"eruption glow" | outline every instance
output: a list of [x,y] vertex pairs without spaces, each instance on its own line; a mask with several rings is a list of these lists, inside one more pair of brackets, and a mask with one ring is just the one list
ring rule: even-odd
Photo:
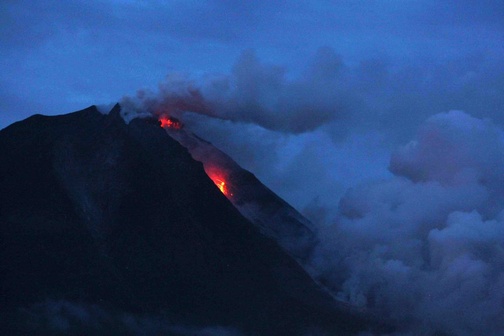
[[159,117],[159,121],[161,122],[161,127],[166,128],[180,129],[183,127],[182,126],[181,122],[177,119],[169,116],[163,115]]
[[207,170],[207,173],[214,183],[225,196],[229,198],[233,196],[233,193],[231,193],[224,177],[223,178],[221,173],[220,175],[219,173],[212,170]]
[[215,179],[214,182],[221,191],[221,192],[227,196],[231,196],[232,195],[228,192],[227,187],[224,181],[218,180],[220,179]]

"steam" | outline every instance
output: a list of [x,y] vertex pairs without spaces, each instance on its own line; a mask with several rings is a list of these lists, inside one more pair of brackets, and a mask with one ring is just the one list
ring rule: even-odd
[[500,107],[504,102],[498,91],[504,87],[503,64],[501,60],[489,59],[481,57],[468,57],[447,61],[394,65],[384,58],[364,60],[357,64],[349,65],[331,48],[320,48],[307,62],[306,67],[293,74],[285,67],[262,62],[253,50],[243,51],[228,74],[206,74],[170,73],[155,91],[144,89],[138,91],[135,96],[126,96],[120,102],[129,119],[149,113],[157,115],[165,113],[180,118],[187,112],[191,112],[224,120],[255,125],[271,131],[294,135],[321,130],[330,135],[335,142],[341,142],[354,133],[366,133],[372,130],[381,131],[388,141],[396,144],[408,140],[421,122],[433,114],[453,109],[463,110],[477,117],[489,117],[499,122],[504,122]]
[[[390,152],[399,145],[408,141],[422,122],[434,114],[454,109],[463,110],[476,118],[489,118],[500,124],[504,123],[503,107],[504,73],[504,64],[501,59],[462,55],[448,60],[418,60],[397,64],[386,58],[364,60],[353,64],[346,62],[331,48],[321,48],[306,60],[304,68],[294,71],[285,67],[262,62],[252,50],[245,51],[238,59],[229,73],[213,74],[170,73],[156,90],[139,90],[136,95],[122,98],[121,105],[127,121],[135,117],[166,113],[181,120],[192,130],[231,156],[243,167],[250,170],[282,197],[297,208],[312,212],[310,206],[317,204],[334,215],[334,206],[347,189],[364,180],[385,178],[391,176],[387,169]],[[301,169],[300,162],[309,167]]]
[[157,115],[165,113],[183,120],[188,127],[226,152],[245,168],[251,170],[272,189],[316,222],[321,243],[312,262],[322,278],[340,298],[396,321],[402,333],[462,335],[501,335],[504,331],[504,142],[501,92],[504,84],[502,61],[471,57],[444,62],[391,65],[385,60],[368,60],[349,67],[331,48],[321,48],[305,68],[294,76],[283,67],[262,63],[252,50],[242,54],[229,74],[194,76],[179,73],[169,75],[156,92],[140,90],[135,97],[124,97],[121,104],[131,118],[145,113]]
[[320,49],[311,66],[296,80],[287,80],[285,71],[282,67],[261,63],[253,51],[245,51],[237,61],[230,75],[213,75],[197,79],[185,74],[171,74],[159,85],[158,92],[139,90],[135,97],[126,97],[120,102],[127,114],[131,115],[146,112],[157,115],[164,113],[180,117],[181,112],[188,111],[226,120],[255,124],[267,129],[289,133],[299,133],[311,131],[333,120],[345,117],[344,111],[339,107],[342,93],[334,89],[342,78],[343,65],[339,57],[331,49]]
[[452,335],[498,335],[504,330],[504,203],[502,198],[504,185],[503,165],[504,151],[503,131],[489,120],[477,119],[457,110],[432,116],[420,128],[415,140],[397,150],[392,156],[390,168],[395,177],[384,181],[360,185],[348,191],[339,204],[339,213],[334,224],[321,229],[322,248],[316,263],[339,293],[340,298],[357,305],[369,308],[397,320],[403,331],[413,331],[417,334],[432,334],[442,332]]

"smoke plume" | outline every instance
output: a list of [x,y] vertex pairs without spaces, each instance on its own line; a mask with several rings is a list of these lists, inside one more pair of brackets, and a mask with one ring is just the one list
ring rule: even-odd
[[[230,155],[243,167],[252,171],[277,193],[299,209],[308,209],[316,201],[329,212],[333,212],[334,205],[347,189],[362,181],[389,177],[387,165],[391,150],[410,139],[420,124],[434,114],[457,109],[479,118],[490,118],[498,124],[504,124],[504,96],[500,94],[504,87],[504,62],[499,59],[474,55],[445,60],[405,62],[398,65],[385,57],[365,60],[355,64],[347,63],[331,48],[321,48],[305,62],[305,68],[294,71],[285,67],[262,62],[252,50],[245,51],[238,59],[229,73],[203,74],[170,73],[156,90],[140,90],[136,95],[122,98],[121,104],[128,120],[137,116],[166,113],[183,120],[192,130]],[[306,157],[310,157],[308,168],[300,178],[300,164]],[[314,148],[321,154],[315,155]]]
[[478,335],[501,335],[504,331],[504,188],[503,97],[504,81],[502,60],[473,56],[447,61],[394,65],[384,59],[366,60],[350,67],[330,48],[321,48],[305,69],[293,75],[283,67],[262,63],[253,51],[244,51],[229,74],[194,76],[186,74],[170,74],[156,92],[142,90],[134,97],[125,97],[121,103],[129,118],[147,113],[157,115],[165,113],[181,118],[189,128],[227,153],[245,168],[250,170],[278,194],[315,221],[321,242],[313,262],[323,280],[341,299],[396,321],[403,333],[417,334]]
[[344,92],[334,90],[342,79],[344,67],[339,57],[331,49],[321,49],[316,56],[312,65],[296,80],[287,80],[286,71],[282,67],[261,63],[252,50],[244,52],[237,61],[230,75],[212,75],[197,79],[185,74],[173,74],[168,76],[165,82],[159,85],[158,92],[138,91],[136,97],[124,97],[121,104],[129,114],[148,112],[154,114],[163,114],[180,115],[184,110],[227,120],[256,124],[267,129],[291,133],[300,133],[313,130],[335,119],[345,118],[345,113],[341,106],[341,98]]
[[316,262],[337,289],[341,298],[359,306],[366,307],[398,321],[403,331],[429,335],[441,332],[450,335],[498,335],[504,331],[504,204],[502,200],[504,184],[504,132],[489,120],[477,119],[457,110],[432,116],[420,128],[415,140],[400,148],[392,155],[390,168],[395,177],[384,181],[360,185],[348,191],[339,203],[339,213],[333,225],[321,228],[322,252]]

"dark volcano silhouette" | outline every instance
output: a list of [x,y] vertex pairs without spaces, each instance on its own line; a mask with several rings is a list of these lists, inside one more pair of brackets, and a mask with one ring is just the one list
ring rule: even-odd
[[0,331],[4,334],[96,334],[100,335],[131,334],[194,335],[200,333],[209,335],[208,326],[224,328],[246,335],[304,335],[308,333],[336,335],[352,334],[379,327],[363,315],[339,307],[274,240],[264,235],[232,205],[207,176],[201,163],[193,159],[186,150],[155,123],[138,119],[126,125],[119,115],[120,106],[116,105],[109,115],[102,115],[94,106],[71,114],[50,117],[35,115],[0,131]]

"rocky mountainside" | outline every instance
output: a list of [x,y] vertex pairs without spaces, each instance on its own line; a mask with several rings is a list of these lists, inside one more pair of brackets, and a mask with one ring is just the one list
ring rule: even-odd
[[240,213],[207,176],[201,163],[193,159],[186,149],[170,137],[158,125],[139,119],[125,125],[117,106],[106,116],[93,107],[66,115],[50,117],[36,115],[0,130],[0,332],[10,335],[96,334],[101,335],[129,334],[206,335],[298,335],[315,334],[344,335],[381,327],[364,316],[341,308],[315,284],[295,260]]
[[187,149],[194,159],[203,163],[206,173],[222,191],[233,205],[238,209],[241,214],[258,227],[260,232],[276,241],[284,250],[301,264],[307,266],[317,240],[315,235],[311,229],[312,225],[309,221],[292,207],[263,184],[250,172],[242,168],[231,158],[210,143],[202,139],[188,130],[181,128],[165,127],[167,133]]

